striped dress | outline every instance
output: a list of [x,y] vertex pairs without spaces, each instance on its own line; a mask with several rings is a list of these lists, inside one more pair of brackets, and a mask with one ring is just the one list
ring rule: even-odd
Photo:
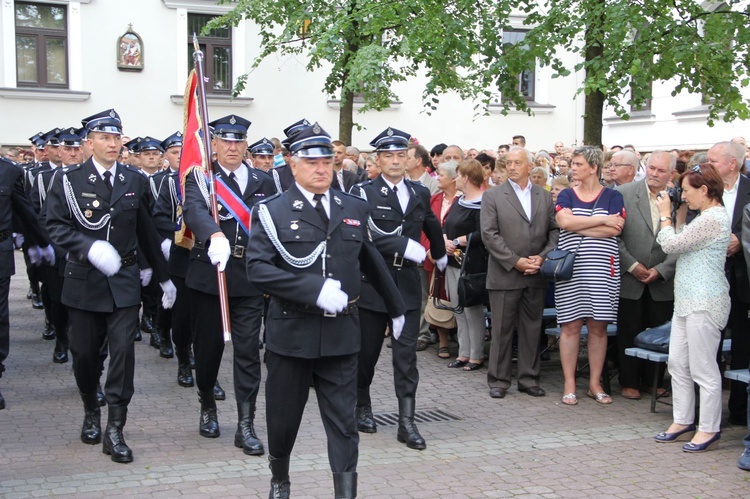
[[[556,282],[555,298],[559,323],[566,323],[577,319],[590,318],[601,321],[616,323],[620,283],[620,269],[617,237],[599,238],[584,236],[561,229],[558,247],[570,251],[574,251],[583,237],[582,242],[577,255],[571,280]],[[580,200],[572,188],[568,188],[559,193],[555,211],[570,207],[575,215],[584,216],[603,216],[620,213],[625,218],[624,202],[621,193],[612,189],[603,188],[598,201],[585,202]]]

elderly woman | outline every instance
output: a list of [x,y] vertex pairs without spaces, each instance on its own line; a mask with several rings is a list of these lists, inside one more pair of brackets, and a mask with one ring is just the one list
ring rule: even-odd
[[530,179],[532,183],[541,187],[549,191],[548,180],[549,174],[547,168],[540,166],[536,166],[538,167],[533,168],[531,172]]
[[567,175],[561,175],[553,178],[551,184],[551,188],[550,190],[553,204],[557,204],[557,199],[560,193],[566,188],[570,187],[570,183],[568,179]]
[[[431,197],[430,205],[433,212],[443,227],[445,219],[454,203],[458,200],[456,182],[458,162],[453,161],[443,163],[439,164],[437,171],[437,182],[440,190]],[[441,327],[436,326],[439,340],[438,349],[438,358],[445,359],[451,358],[448,345],[449,339],[449,330]],[[427,272],[439,272],[436,268],[429,252],[430,244],[424,232],[421,239],[422,244],[428,252],[428,257],[425,261],[424,268]],[[440,293],[440,298],[448,298],[442,293]],[[439,293],[440,290],[433,290],[433,293]]]
[[[459,164],[455,187],[463,193],[450,210],[444,220],[444,232],[446,252],[449,256],[446,272],[446,287],[449,298],[455,306],[458,302],[457,293],[461,264],[454,256],[458,249],[463,252],[463,258],[467,259],[465,269],[468,274],[487,272],[487,254],[481,239],[480,212],[484,178],[483,166],[476,160],[464,160]],[[472,371],[479,369],[484,363],[484,344],[485,320],[484,305],[464,307],[463,312],[456,315],[459,350],[457,358],[447,366]],[[471,243],[467,251],[468,240],[471,235]]]
[[[700,213],[690,224],[683,226],[676,233],[672,225],[670,200],[666,192],[660,193],[657,203],[659,210],[661,228],[656,239],[666,254],[678,254],[674,281],[675,297],[669,348],[669,371],[672,376],[673,422],[667,430],[655,436],[657,442],[672,442],[691,439],[682,449],[687,452],[702,452],[715,447],[719,441],[722,404],[722,380],[716,360],[722,330],[727,322],[730,308],[729,287],[724,271],[726,253],[730,240],[730,220],[722,201],[724,190],[722,178],[713,166],[705,165],[688,170],[681,175],[682,197],[689,208]],[[700,387],[700,422],[697,432],[694,424],[695,412],[695,398],[694,383]]]
[[365,167],[368,179],[373,179],[379,176],[381,172],[380,168],[377,164],[375,160],[376,155],[373,153],[367,156],[365,163],[366,167]]
[[567,405],[577,405],[575,377],[581,329],[585,322],[588,332],[588,353],[590,372],[588,396],[601,404],[612,404],[612,398],[602,388],[601,379],[607,344],[606,328],[608,323],[616,321],[620,281],[619,257],[617,238],[624,225],[624,204],[622,195],[616,190],[604,188],[599,181],[603,164],[603,154],[600,148],[585,146],[575,150],[571,163],[572,176],[579,185],[563,190],[558,196],[556,206],[556,220],[561,230],[559,248],[576,253],[572,279],[556,282],[555,297],[559,321],[562,329],[559,347],[564,377],[564,394],[561,401]]

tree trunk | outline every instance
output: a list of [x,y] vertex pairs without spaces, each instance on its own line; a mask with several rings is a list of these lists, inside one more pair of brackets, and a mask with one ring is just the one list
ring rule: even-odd
[[[603,52],[603,34],[605,18],[605,0],[590,0],[585,8],[589,10],[588,22],[584,36],[586,69],[586,81],[599,81],[599,76],[596,69],[592,69],[591,62],[602,56]],[[585,98],[584,121],[584,133],[583,140],[585,145],[602,147],[602,121],[605,96],[600,89],[586,92]]]
[[339,130],[338,139],[343,142],[348,146],[352,146],[353,112],[353,100],[354,96],[352,91],[342,91],[342,95],[340,104],[339,123]]

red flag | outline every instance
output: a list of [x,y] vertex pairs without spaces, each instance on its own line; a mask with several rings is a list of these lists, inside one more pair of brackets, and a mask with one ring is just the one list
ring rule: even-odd
[[[184,189],[186,176],[197,166],[205,173],[206,167],[206,148],[201,134],[202,124],[198,109],[198,101],[197,88],[198,80],[195,70],[191,70],[186,86],[184,98],[184,125],[183,142],[179,166],[180,194],[184,201]],[[175,244],[191,249],[194,243],[193,236],[182,220],[182,205],[178,206],[179,227],[175,234]]]

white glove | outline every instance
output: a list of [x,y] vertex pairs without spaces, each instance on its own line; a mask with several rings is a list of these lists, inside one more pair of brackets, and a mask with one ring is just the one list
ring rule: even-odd
[[140,276],[141,286],[144,287],[148,286],[152,278],[153,272],[154,271],[150,268],[146,268],[148,269],[141,269],[140,272]]
[[108,241],[102,240],[97,240],[92,245],[88,253],[87,257],[90,263],[107,277],[110,277],[118,273],[122,265],[121,258],[118,252]]
[[444,256],[435,261],[437,267],[441,272],[444,271],[447,266],[448,260],[448,259],[447,255],[444,255]]
[[176,299],[177,293],[176,287],[174,285],[171,280],[168,280],[159,284],[163,292],[162,300],[162,304],[164,309],[170,309],[174,304]]
[[53,248],[49,244],[48,246],[41,248],[41,256],[44,262],[51,266],[55,264],[55,253]]
[[405,320],[405,315],[401,315],[392,319],[392,325],[391,327],[393,338],[397,340],[400,338],[404,326]]
[[40,248],[38,246],[34,246],[28,248],[27,252],[29,261],[32,265],[36,267],[41,264],[42,256]]
[[18,233],[14,233],[13,235],[14,245],[16,249],[20,249],[22,246],[25,240],[23,234]]
[[224,237],[217,237],[210,240],[210,244],[207,253],[213,266],[218,264],[218,271],[224,271],[230,256],[230,248],[229,241]]
[[316,305],[330,314],[341,312],[345,309],[348,303],[348,297],[346,293],[341,290],[341,283],[337,280],[327,278],[323,285],[316,301]]
[[426,257],[426,251],[423,246],[419,243],[409,238],[403,257],[418,264],[422,264]]
[[171,244],[173,242],[169,239],[165,239],[161,244],[161,249],[164,256],[165,260],[169,260]]

